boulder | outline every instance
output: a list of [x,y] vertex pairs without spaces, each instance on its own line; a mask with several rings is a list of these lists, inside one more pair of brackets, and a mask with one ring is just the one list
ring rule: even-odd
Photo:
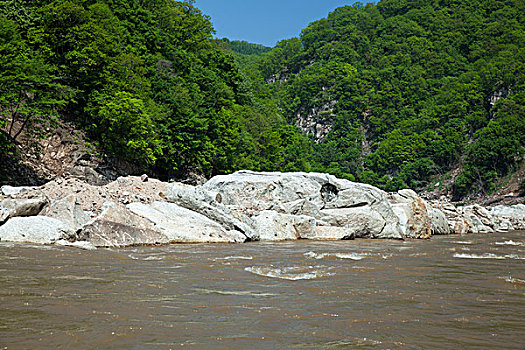
[[[386,220],[377,212],[365,207],[359,207],[357,208],[350,208],[328,209],[320,211],[323,213],[322,221],[327,223],[330,226],[346,229],[343,231],[332,231],[338,233],[345,232],[344,238],[401,238],[397,235],[392,237],[385,235],[384,229],[387,225]],[[331,232],[328,230],[324,230],[325,233]],[[397,217],[395,222],[397,225]]]
[[15,187],[7,185],[5,185],[0,188],[0,194],[1,194],[5,196],[12,196],[16,195],[29,193],[37,190],[39,188],[37,187]]
[[55,218],[63,222],[74,229],[77,230],[81,228],[91,220],[90,215],[83,211],[79,201],[76,195],[70,195],[63,198],[55,201],[42,211],[41,215]]
[[226,243],[245,242],[247,239],[245,235],[236,230],[229,230],[225,228],[201,214],[179,206],[173,203],[159,202],[155,202],[149,205],[138,203],[131,203],[126,207],[137,215],[149,221],[153,226],[156,231],[165,235],[170,243]]
[[100,215],[83,226],[77,238],[82,241],[87,241],[98,247],[120,247],[142,245],[166,244],[170,241],[167,236],[159,232],[150,222],[135,214],[123,206],[118,205],[113,202],[105,202],[103,211]]
[[205,190],[221,194],[222,199],[222,203],[228,206],[235,206],[239,208],[252,209],[258,212],[279,208],[281,204],[306,199],[320,207],[324,206],[320,191],[322,186],[314,179],[307,174],[303,173],[259,173],[248,171],[240,171],[230,175],[215,176],[201,187]]
[[448,219],[450,229],[453,234],[458,234],[462,235],[471,232],[469,223],[461,216],[456,217]]
[[315,235],[316,222],[314,218],[303,216],[284,214],[279,213],[275,211],[263,211],[253,217],[254,227],[258,233],[261,241],[271,241],[294,240],[305,238],[314,237]]
[[434,202],[434,206],[440,208],[445,215],[448,221],[451,233],[458,234],[481,233],[487,233],[494,232],[494,221],[491,213],[484,208],[478,205],[474,205],[463,207],[461,206],[457,207],[450,203]]
[[440,210],[432,207],[428,205],[427,208],[428,215],[430,219],[431,229],[431,235],[447,235],[452,233],[452,232],[447,219],[444,213]]
[[199,187],[195,187],[181,184],[170,184],[167,189],[167,194],[166,199],[170,202],[192,211],[196,212],[219,224],[224,228],[228,230],[241,232],[246,238],[246,240],[251,241],[259,240],[259,235],[257,231],[253,229],[253,224],[252,220],[242,213],[234,213],[222,203],[222,195],[218,193],[209,192]]
[[461,208],[460,212],[463,218],[468,224],[469,228],[468,227],[467,233],[490,233],[494,232],[493,228],[494,224],[491,213],[484,208],[478,205],[469,205]]
[[23,198],[12,198],[4,199],[0,204],[1,206],[9,211],[10,217],[18,217],[35,216],[39,214],[43,208],[47,204],[47,200],[42,197],[40,198],[25,199]]
[[466,211],[462,214],[464,219],[468,224],[467,234],[468,233],[475,233],[473,234],[482,233],[491,233],[495,231],[490,227],[485,225],[479,217],[471,212]]
[[501,218],[495,217],[494,218],[494,230],[497,232],[506,232],[510,231],[515,230],[514,226],[512,224],[509,220]]
[[428,216],[427,203],[416,194],[413,190],[404,189],[394,193],[390,194],[388,199],[392,206],[394,212],[398,218],[402,230],[405,237],[424,239],[430,238],[432,230],[430,217]]
[[318,217],[316,218],[323,217],[319,207],[315,205],[309,201],[305,199],[301,199],[296,201],[285,203],[282,204],[280,208],[276,210],[283,213],[288,213],[294,215],[304,215],[312,217]]
[[519,230],[525,230],[525,204],[518,204],[509,206],[501,205],[496,206],[491,209],[490,212],[495,219],[499,221],[504,220],[510,222],[514,229]]
[[372,186],[339,179],[331,175],[314,173],[259,173],[248,171],[240,171],[233,174],[214,177],[201,187],[206,191],[220,194],[224,205],[234,210],[253,215],[268,210],[273,210],[282,214],[303,215],[310,216],[319,221],[326,218],[330,221],[329,226],[335,226],[344,227],[346,233],[355,224],[354,231],[357,237],[384,238],[393,238],[402,239],[403,235],[398,223],[398,220],[386,198],[386,193]]
[[476,204],[472,205],[463,207],[463,213],[466,214],[470,214],[476,216],[478,220],[482,223],[483,226],[486,226],[491,228],[494,226],[494,222],[493,217],[489,210]]
[[43,244],[53,244],[59,240],[75,240],[75,235],[73,229],[56,219],[43,216],[33,216],[31,217],[16,217],[12,218],[0,227],[0,240],[3,241],[19,242]]

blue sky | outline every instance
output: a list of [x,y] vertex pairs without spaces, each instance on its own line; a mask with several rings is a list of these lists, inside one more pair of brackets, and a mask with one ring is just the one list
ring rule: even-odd
[[313,21],[327,16],[329,12],[340,6],[349,5],[355,2],[354,0],[196,0],[196,5],[205,14],[211,17],[218,38],[226,37],[232,40],[245,40],[249,42],[261,44],[272,47],[280,40],[298,36],[301,30]]

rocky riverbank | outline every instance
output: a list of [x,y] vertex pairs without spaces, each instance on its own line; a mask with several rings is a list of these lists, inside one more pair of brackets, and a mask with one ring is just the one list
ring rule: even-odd
[[413,190],[403,190],[389,194],[372,186],[343,180],[327,174],[309,173],[259,173],[248,171],[240,171],[230,175],[217,176],[200,186],[191,186],[178,183],[167,183],[143,177],[122,177],[104,186],[91,185],[77,179],[57,179],[39,187],[18,187],[2,186],[0,194],[0,241],[71,245],[87,249],[98,247],[115,247],[177,243],[237,243],[260,240],[271,241],[304,239],[321,240],[335,240],[361,238],[377,238],[382,239],[429,238],[433,235],[481,233],[525,229],[525,205],[485,207],[477,205],[458,207],[444,199],[430,202],[422,199]]

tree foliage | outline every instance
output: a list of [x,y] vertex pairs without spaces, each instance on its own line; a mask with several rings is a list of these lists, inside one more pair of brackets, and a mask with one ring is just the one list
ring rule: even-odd
[[[435,175],[461,168],[453,190],[457,197],[492,191],[496,180],[514,171],[523,157],[525,128],[525,3],[521,0],[416,0],[383,0],[375,5],[358,3],[338,8],[327,17],[309,24],[298,38],[285,39],[272,48],[245,42],[213,39],[214,30],[209,17],[202,14],[192,1],[157,0],[141,1],[109,0],[0,0],[0,155],[6,153],[22,131],[39,134],[55,117],[68,120],[84,130],[101,151],[163,177],[180,178],[194,173],[210,176],[240,169],[321,171],[394,190],[407,186],[423,189]],[[298,118],[313,118],[330,131],[321,140],[300,133]]]
[[297,161],[290,158],[288,139],[298,155],[307,139],[292,127],[287,127],[275,104],[263,102],[254,95],[252,85],[240,70],[229,48],[248,53],[266,52],[270,48],[239,42],[228,42],[228,49],[212,39],[214,31],[210,21],[191,1],[158,0],[150,1],[98,0],[44,0],[34,1],[10,0],[0,2],[0,103],[1,123],[0,152],[6,153],[22,129],[33,131],[57,117],[75,123],[109,156],[135,164],[137,169],[154,172],[161,177],[181,178],[194,173],[209,176],[242,168],[275,170]]
[[433,176],[459,167],[463,170],[454,188],[455,194],[460,197],[473,193],[488,193],[496,180],[514,170],[523,157],[523,129],[525,98],[524,84],[525,40],[525,3],[520,0],[487,1],[382,0],[376,5],[358,3],[336,9],[328,17],[312,23],[303,30],[300,37],[282,42],[255,62],[240,62],[252,70],[257,69],[261,80],[266,82],[289,122],[296,123],[299,114],[303,119],[307,111],[333,105],[330,113],[313,115],[318,120],[326,119],[332,127],[329,135],[315,145],[312,158],[314,169],[340,174],[349,174],[361,181],[368,182],[392,191],[407,186],[423,189]]

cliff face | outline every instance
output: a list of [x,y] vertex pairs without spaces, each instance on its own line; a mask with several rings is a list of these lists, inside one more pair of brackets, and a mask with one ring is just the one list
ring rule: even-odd
[[333,128],[335,120],[334,119],[334,108],[337,102],[336,100],[330,100],[325,102],[318,107],[300,107],[295,116],[295,126],[299,127],[305,135],[313,137],[315,143],[323,142]]

